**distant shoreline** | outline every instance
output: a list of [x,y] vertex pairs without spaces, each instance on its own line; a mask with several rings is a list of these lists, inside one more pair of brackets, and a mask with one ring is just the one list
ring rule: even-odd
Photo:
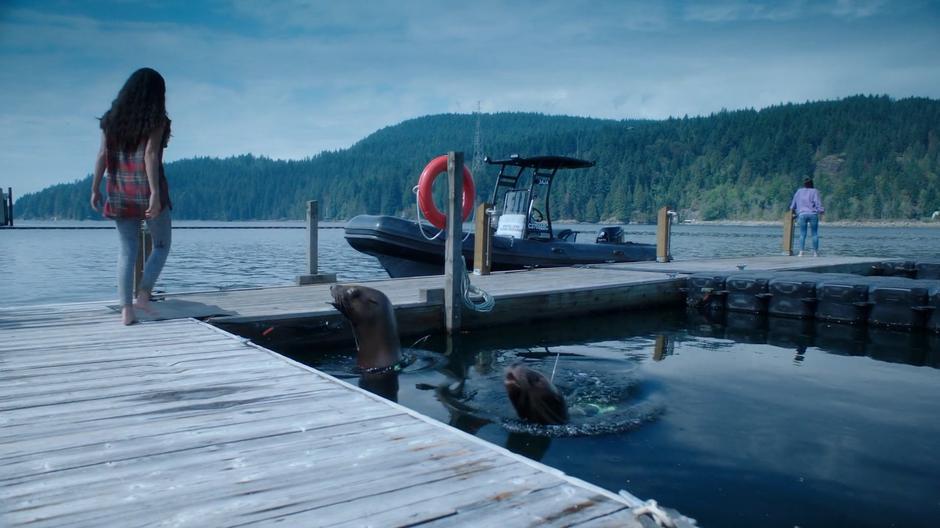
[[[207,220],[173,219],[179,223],[175,227],[186,229],[207,228],[229,224],[244,224],[227,226],[229,228],[249,228],[245,224],[267,224],[253,227],[257,229],[274,227],[295,228],[305,228],[305,221],[301,219],[289,220]],[[824,219],[820,221],[821,226],[875,228],[940,228],[940,221],[828,221]],[[111,221],[106,219],[96,220],[73,220],[31,219],[17,221],[17,227],[26,228],[37,228],[36,223],[45,228],[112,228]],[[712,220],[674,224],[674,226],[691,226],[766,227],[781,226],[781,221],[737,220]],[[654,226],[657,224],[637,223],[625,223],[616,221],[596,222],[581,222],[565,219],[552,222],[557,224],[595,226],[608,225],[639,226]],[[347,221],[341,220],[320,220],[319,228],[344,228]]]
[[[878,228],[883,227],[900,228],[904,227],[923,228],[940,228],[940,222],[919,221],[827,221],[824,219],[820,221],[820,226],[851,227],[869,227]],[[680,225],[736,226],[779,226],[783,223],[780,221],[746,221],[717,220],[713,221],[698,221]]]
[[[902,228],[910,227],[917,228],[940,228],[940,221],[883,220],[879,221],[856,220],[828,221],[823,217],[820,221],[820,225],[825,226],[843,227]],[[716,220],[704,221],[698,220],[691,222],[681,222],[672,225],[675,226],[719,226],[766,227],[781,226],[783,221],[749,220]],[[557,220],[552,223],[560,224],[609,225],[638,226],[643,225],[657,225],[654,223],[626,223],[614,220],[602,221],[594,223],[579,222],[572,220]]]

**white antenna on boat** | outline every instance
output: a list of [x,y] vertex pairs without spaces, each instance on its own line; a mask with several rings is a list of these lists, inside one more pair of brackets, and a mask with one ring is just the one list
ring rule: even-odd
[[479,99],[477,102],[475,114],[476,118],[474,140],[474,152],[470,168],[472,173],[478,177],[482,172],[484,155],[482,145],[481,122],[481,105]]

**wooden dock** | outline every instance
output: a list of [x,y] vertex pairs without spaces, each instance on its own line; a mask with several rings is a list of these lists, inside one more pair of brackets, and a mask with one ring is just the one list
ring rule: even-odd
[[[461,324],[468,329],[491,327],[496,320],[500,324],[523,323],[534,320],[572,317],[590,314],[677,304],[683,299],[684,276],[701,271],[764,270],[792,270],[865,273],[875,264],[890,259],[855,257],[830,257],[808,258],[771,256],[744,258],[614,264],[504,272],[472,277],[472,284],[492,294],[497,300],[493,313],[483,314],[464,311]],[[221,327],[262,344],[283,340],[283,334],[297,331],[314,332],[322,343],[352,340],[349,332],[329,331],[344,326],[342,317],[327,303],[331,300],[328,283],[300,288],[258,289],[173,296],[170,302],[191,303],[197,316],[211,315],[208,320]],[[443,330],[443,277],[421,277],[416,278],[369,281],[370,286],[383,291],[396,307],[399,329],[403,336],[420,336]]]
[[[157,304],[159,320],[125,328],[105,302],[0,309],[0,526],[230,526],[283,523],[293,526],[638,526],[650,524],[631,513],[630,503],[619,496],[488,443],[292,361],[193,317],[206,318],[223,327],[261,328],[292,321],[329,323],[339,318],[328,302],[328,285],[177,295]],[[472,280],[497,298],[496,311],[463,319],[470,326],[655,305],[679,300],[683,274],[696,267],[745,265],[748,269],[866,268],[879,259],[845,258],[779,258],[660,264],[643,270],[619,265],[498,273]],[[409,331],[435,328],[441,321],[440,277],[371,282],[388,294]]]
[[294,526],[447,526],[493,522],[506,525],[640,526],[620,497],[422,416],[191,318],[122,327],[113,313],[99,303],[1,312],[0,372],[0,526],[237,526],[285,521]]

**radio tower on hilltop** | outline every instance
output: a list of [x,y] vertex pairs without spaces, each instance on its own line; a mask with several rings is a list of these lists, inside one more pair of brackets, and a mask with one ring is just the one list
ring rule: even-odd
[[474,140],[474,151],[470,169],[474,175],[481,175],[483,170],[484,158],[481,133],[481,121],[480,100],[477,103],[475,114],[476,118]]

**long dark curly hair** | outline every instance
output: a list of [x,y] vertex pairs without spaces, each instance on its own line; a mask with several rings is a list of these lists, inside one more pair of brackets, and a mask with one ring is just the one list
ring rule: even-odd
[[111,107],[100,119],[100,126],[105,135],[109,151],[134,152],[155,128],[169,124],[165,103],[165,80],[156,70],[149,68],[141,68],[131,74],[112,103]]

